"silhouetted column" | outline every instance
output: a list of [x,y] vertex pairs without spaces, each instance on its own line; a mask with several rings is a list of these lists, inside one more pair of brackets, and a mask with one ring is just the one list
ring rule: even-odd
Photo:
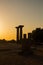
[[31,33],[28,33],[28,39],[31,39]]
[[17,31],[17,36],[16,34],[17,40],[18,43],[19,39],[19,27],[16,27]]
[[22,40],[22,36],[23,30],[21,29],[25,26],[21,25],[19,26],[20,30],[20,40]]
[[20,27],[20,40],[22,40],[22,27]]
[[24,34],[24,39],[26,39],[26,34]]

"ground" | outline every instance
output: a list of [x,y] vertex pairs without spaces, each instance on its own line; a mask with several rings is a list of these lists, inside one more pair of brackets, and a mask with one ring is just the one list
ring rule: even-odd
[[35,50],[34,49],[34,54],[32,55],[26,56],[22,55],[24,56],[18,54],[19,51],[21,51],[20,48],[22,46],[15,44],[17,43],[13,44],[15,43],[7,43],[9,44],[5,43],[1,44],[0,42],[0,65],[43,65],[43,50],[38,51],[40,50],[39,49]]

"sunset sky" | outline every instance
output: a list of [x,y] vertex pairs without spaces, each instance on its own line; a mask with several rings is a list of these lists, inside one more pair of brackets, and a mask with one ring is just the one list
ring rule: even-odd
[[12,39],[16,39],[16,31],[15,27],[19,25],[23,25],[22,24],[24,25],[23,32],[24,33],[26,33],[27,35],[27,33],[32,31],[34,29],[38,27],[42,27],[43,29],[43,0],[0,0],[0,39],[4,39],[8,40]]

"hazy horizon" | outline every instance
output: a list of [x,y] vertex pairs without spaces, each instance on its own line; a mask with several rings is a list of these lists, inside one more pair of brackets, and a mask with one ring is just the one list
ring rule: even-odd
[[43,28],[43,0],[0,0],[0,39],[5,39],[9,40],[12,39],[16,39],[16,28],[15,27],[19,25],[23,25],[22,24],[24,25],[23,32],[24,33],[26,33],[27,35],[27,33],[32,31],[34,29],[39,27]]

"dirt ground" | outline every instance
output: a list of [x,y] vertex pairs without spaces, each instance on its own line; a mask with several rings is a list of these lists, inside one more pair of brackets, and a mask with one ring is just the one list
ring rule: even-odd
[[39,50],[35,51],[33,55],[25,56],[19,55],[18,52],[20,51],[18,46],[15,44],[0,44],[0,65],[43,65],[43,51],[38,52],[40,51]]

